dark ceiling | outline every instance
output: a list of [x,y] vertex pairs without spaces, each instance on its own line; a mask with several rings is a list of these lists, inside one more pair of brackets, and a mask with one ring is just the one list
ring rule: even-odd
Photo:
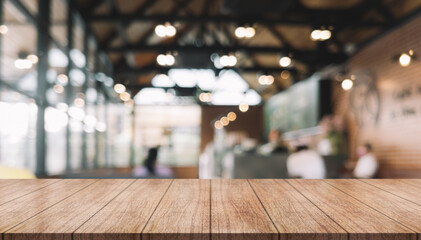
[[[121,82],[134,90],[149,86],[152,78],[158,73],[166,72],[169,68],[159,66],[156,62],[157,55],[168,52],[177,53],[177,61],[173,68],[209,68],[217,70],[209,58],[212,53],[226,54],[235,53],[239,61],[234,69],[255,89],[265,98],[288,87],[292,83],[306,78],[315,72],[329,65],[343,63],[359,48],[372,39],[396,25],[413,14],[420,12],[421,0],[258,0],[110,0],[78,0],[78,6],[85,20],[89,23],[100,43],[100,48],[107,53],[114,65],[114,76],[117,82]],[[154,31],[156,25],[171,22],[177,29],[177,34],[170,38],[158,38]],[[316,42],[310,39],[311,30],[324,27],[332,29],[332,36],[328,41]],[[250,39],[237,39],[234,34],[235,28],[242,25],[250,25],[256,28],[256,35]],[[289,55],[295,62],[294,66],[287,69],[291,74],[289,78],[280,78],[280,74],[284,69],[279,64],[279,55]],[[258,74],[274,74],[276,83],[268,87],[262,88],[257,81]]]

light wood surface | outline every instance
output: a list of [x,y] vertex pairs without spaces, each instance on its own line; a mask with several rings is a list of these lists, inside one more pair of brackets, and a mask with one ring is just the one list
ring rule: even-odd
[[11,183],[9,182],[13,180],[8,180],[8,182],[4,187],[0,188],[1,193],[0,196],[0,204],[3,204],[18,198],[42,188],[59,181],[61,181],[56,179],[48,180],[42,179],[40,180],[15,180],[17,184],[9,184]]
[[416,232],[421,232],[421,206],[407,200],[368,184],[358,184],[358,180],[325,180],[331,185],[337,188],[367,205],[402,224]]
[[259,200],[253,191],[247,180],[233,179],[235,180],[224,180],[218,179],[211,182],[211,231],[218,234],[212,235],[212,240],[221,240],[225,239],[242,240],[261,240],[278,239],[278,232]]
[[134,183],[110,203],[86,222],[78,229],[74,233],[74,240],[90,239],[95,240],[100,240],[112,238],[117,239],[131,240],[140,238],[140,234],[161,199],[171,183],[170,181],[164,180],[153,179],[149,180],[139,180]]
[[162,199],[159,205],[142,233],[142,240],[164,240],[173,239],[182,240],[186,239],[203,240],[209,240],[210,221],[209,217],[210,209],[210,204],[209,200],[210,194],[210,180],[177,179],[173,181],[170,188]]
[[361,239],[378,240],[412,240],[421,239],[421,180],[402,179],[396,180],[256,180],[229,180],[225,179],[205,180],[184,179],[174,180],[146,179],[142,180],[126,179],[80,179],[78,180],[0,180],[0,240],[161,240],[173,239],[182,240],[260,240],[337,240],[357,240]]
[[346,231],[331,219],[315,205],[298,192],[289,184],[284,180],[250,180],[251,185],[271,218],[280,234],[280,239],[297,240],[304,240],[311,239],[316,240],[320,239],[343,240],[347,239]]
[[[122,179],[108,179],[106,180],[101,180],[76,193],[70,198],[68,198],[27,220],[16,226],[4,233],[4,240],[18,240],[22,239],[43,240],[45,239],[52,240],[60,239],[65,240],[71,240],[71,235],[83,223],[90,219],[96,213],[100,210],[133,182],[135,180]],[[46,234],[38,234],[41,232]]]
[[[388,217],[357,199],[321,180],[286,180],[300,192],[348,232],[350,240],[357,239],[368,239],[372,240],[389,239],[404,240],[409,239],[416,240],[416,233],[404,226],[399,222]],[[378,201],[374,197],[371,201]],[[362,197],[366,192],[361,192]]]

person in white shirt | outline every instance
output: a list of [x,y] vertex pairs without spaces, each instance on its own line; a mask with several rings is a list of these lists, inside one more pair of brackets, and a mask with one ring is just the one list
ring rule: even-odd
[[287,167],[288,173],[290,177],[297,177],[305,179],[320,179],[325,178],[326,174],[325,164],[322,158],[316,151],[308,149],[308,147],[304,145],[300,146],[297,146],[296,151],[289,156],[287,160]]
[[366,144],[357,148],[357,154],[359,158],[353,173],[356,178],[374,178],[378,170],[378,164],[377,160],[375,156],[372,152],[372,148],[370,144]]

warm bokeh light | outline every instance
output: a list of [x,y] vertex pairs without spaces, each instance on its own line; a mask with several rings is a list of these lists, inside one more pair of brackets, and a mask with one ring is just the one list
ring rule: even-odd
[[279,61],[280,66],[283,67],[287,67],[291,65],[292,63],[292,59],[290,57],[284,56],[285,57],[281,57]]
[[68,78],[65,74],[61,74],[57,76],[57,79],[58,83],[59,83],[64,86],[68,84]]
[[290,76],[291,75],[289,71],[287,70],[285,70],[281,72],[281,78],[284,79],[288,79]]
[[53,90],[57,93],[59,94],[64,92],[64,87],[58,84],[57,84],[53,86]]
[[219,63],[224,67],[231,67],[235,66],[237,62],[237,58],[233,55],[225,55],[221,57],[220,56]]
[[223,126],[227,126],[229,123],[230,122],[228,118],[224,116],[224,117],[221,118],[220,121],[223,125]]
[[235,121],[237,117],[238,116],[234,113],[236,112],[229,112],[227,115],[228,120],[231,121]]
[[173,57],[171,54],[165,54],[167,55],[161,54],[157,56],[157,60],[156,58],[158,64],[162,66],[170,66],[174,65],[175,61],[174,55]]
[[78,98],[74,99],[74,102],[73,102],[75,106],[79,107],[83,107],[85,104],[85,103],[84,99],[80,98]]
[[164,24],[166,25],[157,25],[155,28],[155,32],[157,36],[162,38],[165,37],[172,37],[176,35],[176,28],[169,23],[168,22]]
[[310,36],[313,41],[325,41],[331,38],[331,31],[329,30],[324,30],[316,29],[312,31]]
[[341,85],[343,89],[347,91],[351,89],[353,86],[353,81],[349,79],[346,79],[342,81]]
[[256,32],[254,28],[252,27],[239,27],[235,29],[235,34],[237,38],[250,38],[254,37]]
[[15,67],[18,69],[30,69],[32,66],[33,65],[31,61],[27,59],[16,59],[14,63]]
[[402,53],[399,58],[399,62],[402,67],[406,67],[410,65],[412,58],[409,54],[405,53]]
[[8,27],[5,25],[0,25],[0,34],[7,34],[8,31]]
[[125,92],[124,92],[120,94],[120,99],[123,101],[127,101],[131,99],[131,97],[129,93]]
[[269,85],[273,84],[274,81],[274,77],[271,75],[261,75],[258,79],[259,84],[264,85]]
[[126,87],[122,84],[115,84],[114,87],[114,91],[119,94],[121,94],[126,91]]
[[202,102],[211,102],[212,100],[212,94],[210,93],[202,92],[201,94],[200,92],[199,99]]
[[223,123],[222,125],[221,121],[217,120],[219,121],[215,121],[214,126],[216,129],[222,129],[223,127]]
[[38,57],[36,55],[32,54],[31,54],[27,56],[27,58],[32,64],[36,64],[38,61]]
[[247,112],[249,109],[249,105],[245,103],[243,103],[239,105],[239,110],[242,112]]

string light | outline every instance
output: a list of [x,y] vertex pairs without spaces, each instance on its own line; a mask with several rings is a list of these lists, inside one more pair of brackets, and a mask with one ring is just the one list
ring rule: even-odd
[[410,55],[407,53],[402,53],[399,58],[399,62],[402,67],[406,67],[410,65],[412,59],[411,55]]
[[346,80],[343,80],[341,84],[342,88],[346,91],[350,90],[353,86],[353,81],[349,79],[344,79]]
[[121,94],[126,91],[126,87],[122,84],[115,84],[114,87],[114,91],[119,94]]
[[173,26],[168,22],[164,24],[166,25],[157,25],[155,28],[155,32],[157,36],[162,38],[165,37],[172,37],[176,35],[176,28]]
[[175,61],[174,55],[173,57],[171,54],[165,54],[167,55],[161,54],[157,56],[157,63],[162,66],[170,66],[174,65]]
[[331,32],[330,30],[326,30],[316,29],[312,31],[310,36],[313,41],[325,41],[331,38]]
[[229,112],[227,115],[227,117],[229,120],[230,121],[235,121],[237,117],[237,115],[233,112]]
[[271,75],[261,75],[258,79],[259,84],[264,85],[271,85],[274,81],[274,77]]
[[215,120],[214,127],[217,129],[222,129],[223,127],[223,123],[222,125],[221,121],[217,120],[216,122]]
[[219,62],[223,67],[231,67],[235,66],[237,62],[237,58],[233,55],[222,55],[224,56],[220,57]]
[[131,99],[131,97],[129,93],[125,92],[124,92],[120,94],[120,99],[125,102]]
[[223,126],[227,126],[229,123],[230,122],[228,118],[224,116],[224,117],[221,118],[220,121],[223,125]]
[[252,27],[237,27],[235,31],[235,34],[237,38],[250,38],[254,37],[256,32],[254,28]]
[[7,34],[8,31],[8,27],[5,25],[0,25],[0,34]]
[[279,61],[280,66],[283,67],[287,67],[291,65],[292,63],[292,59],[290,57],[284,56],[285,57],[281,57]]
[[245,103],[243,103],[239,105],[239,110],[242,112],[247,112],[249,109],[249,105]]
[[203,102],[211,102],[212,98],[212,94],[210,93],[206,93],[204,92],[199,95],[199,100]]

